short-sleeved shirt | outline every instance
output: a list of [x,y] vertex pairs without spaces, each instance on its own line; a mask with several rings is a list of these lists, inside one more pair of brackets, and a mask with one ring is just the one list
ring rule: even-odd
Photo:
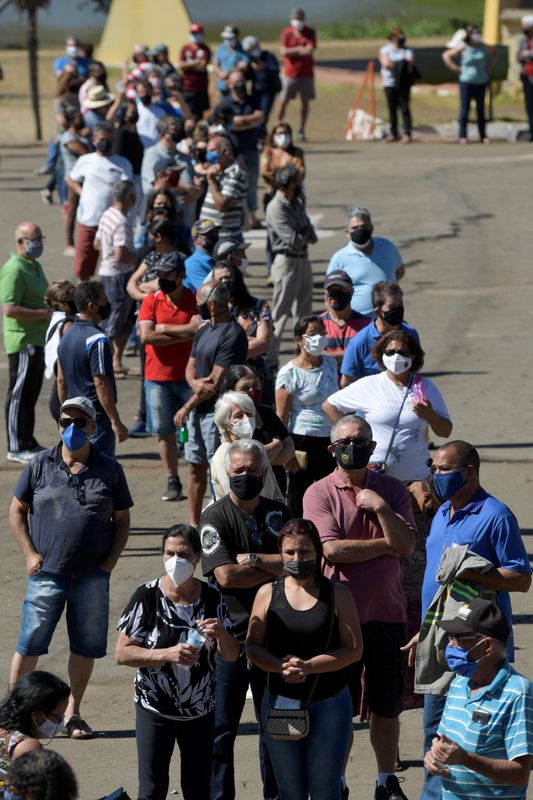
[[[234,116],[244,116],[253,114],[259,107],[257,103],[247,94],[241,101],[236,100],[231,94],[221,102],[217,108],[221,110],[230,110]],[[256,127],[243,130],[234,129],[233,132],[237,140],[240,154],[252,150],[257,150],[257,143],[261,126],[257,125]]]
[[[257,337],[257,332],[259,325],[263,323],[271,325],[273,321],[271,310],[269,305],[266,301],[259,298],[253,298],[254,302],[252,306],[245,308],[234,306],[232,312],[235,318],[244,330],[248,339],[253,339]],[[247,360],[246,363],[251,364],[263,375],[266,371],[266,364],[264,354]]]
[[[314,58],[312,54],[310,55],[289,55],[284,57],[283,66],[283,74],[288,78],[306,78],[313,77],[314,73]],[[292,26],[288,26],[280,33],[280,46],[290,48],[312,44],[315,49],[317,47],[315,30],[305,25],[301,31],[295,30]]]
[[248,179],[247,174],[235,160],[217,178],[217,183],[222,196],[226,198],[231,198],[231,202],[225,211],[220,211],[216,208],[214,198],[209,186],[201,209],[200,220],[209,219],[222,228],[226,236],[232,233],[241,234],[244,220],[244,203],[248,189]]
[[[249,515],[232,502],[229,494],[207,507],[201,517],[199,528],[202,545],[202,568],[204,576],[212,577],[216,567],[237,563],[236,557],[238,553],[278,554],[278,536],[282,526],[290,517],[288,508],[282,503],[262,497],[253,515]],[[228,608],[233,625],[236,638],[243,642],[246,635],[249,617],[259,585],[247,588],[219,587]]]
[[78,158],[70,174],[72,180],[83,185],[77,212],[77,218],[78,222],[88,227],[97,227],[102,215],[113,203],[113,184],[119,180],[133,179],[133,170],[129,161],[121,156],[103,156],[97,153],[89,153]]
[[[355,335],[348,343],[341,367],[341,374],[357,379],[371,375],[375,375],[380,373],[381,369],[378,364],[372,357],[371,353],[374,346],[383,335],[378,331],[374,320]],[[416,329],[404,322],[400,323],[400,329],[406,331],[419,341],[419,335]]]
[[[26,258],[13,251],[9,258],[0,271],[0,300],[3,306],[10,305],[18,305],[31,309],[42,309],[46,308],[44,296],[48,287],[48,283],[41,266],[38,261]],[[48,323],[47,319],[29,320],[17,320],[4,314],[3,321],[4,346],[7,353],[11,354],[19,352],[27,345],[35,345],[44,347]]]
[[[452,547],[456,545],[467,545],[471,551],[485,558],[495,566],[516,572],[530,574],[531,570],[527,553],[524,546],[516,517],[507,506],[480,488],[476,495],[462,508],[456,509],[450,519],[451,501],[445,501],[436,512],[426,544],[427,564],[422,589],[422,620],[439,586],[436,580],[436,575],[444,547]],[[511,601],[508,592],[497,592],[497,603],[510,625],[512,625]],[[508,644],[509,659],[513,660],[512,639]]]
[[33,738],[32,736],[25,734],[18,730],[0,728],[0,769],[7,771],[12,760],[12,755],[17,745],[26,740]]
[[63,72],[67,65],[74,65],[77,73],[80,77],[87,77],[89,65],[92,63],[92,59],[80,56],[73,59],[70,55],[63,55],[58,57],[54,61],[54,73],[57,77]]
[[[138,319],[139,324],[152,323],[154,327],[158,324],[185,325],[189,323],[191,319],[197,312],[196,300],[192,292],[185,288],[178,304],[174,304],[165,293],[159,290],[146,296],[141,303]],[[185,370],[192,347],[192,341],[178,342],[174,345],[159,346],[146,343],[145,348],[146,359],[144,375],[147,380],[176,382],[185,380]]]
[[91,445],[88,461],[77,474],[76,486],[61,454],[62,444],[37,453],[22,471],[14,491],[14,496],[30,506],[28,517],[31,541],[36,551],[44,559],[42,570],[53,574],[72,575],[85,573],[105,560],[112,545],[114,535],[113,516],[114,511],[123,511],[132,507],[133,503],[122,467],[116,460],[101,453]]
[[333,271],[342,270],[348,273],[352,281],[354,288],[351,304],[352,308],[362,314],[369,317],[373,317],[373,309],[371,297],[371,291],[374,284],[385,280],[396,281],[396,270],[402,265],[402,258],[398,249],[392,241],[382,237],[372,237],[373,247],[369,254],[358,249],[350,242],[343,248],[334,253],[327,268],[327,274]]
[[214,258],[210,255],[197,248],[185,261],[185,273],[184,286],[195,291],[199,288],[213,269],[215,265]]
[[465,43],[461,56],[461,71],[459,75],[459,81],[480,85],[485,84],[489,82],[489,75],[487,70],[488,56],[488,52],[487,47],[483,44],[476,47],[471,46]]
[[338,321],[334,320],[328,311],[323,312],[320,316],[323,322],[328,341],[325,353],[333,351],[345,350],[358,332],[369,325],[368,317],[362,315],[357,312],[352,310],[350,317],[340,325]]
[[147,194],[153,189],[153,185],[157,172],[171,166],[176,163],[175,154],[170,153],[162,142],[157,143],[145,149],[141,170],[142,188],[144,193]]
[[[249,62],[249,57],[244,51],[240,42],[238,43],[236,48],[232,48],[223,41],[217,48],[214,55],[214,60],[219,67],[221,71],[228,73],[237,68],[240,62]],[[216,88],[220,91],[227,90],[226,82],[221,79],[217,79]]]
[[[325,563],[324,576],[348,585],[354,597],[361,623],[371,621],[402,623],[406,621],[406,599],[402,588],[403,570],[402,559],[388,556],[382,556],[357,563]],[[362,510],[357,506],[353,488],[345,483],[340,471],[336,469],[329,475],[311,485],[305,493],[303,500],[304,517],[314,522],[323,541],[375,540],[385,538],[376,513]],[[364,487],[378,493],[389,505],[394,513],[415,532],[415,525],[409,493],[401,482],[391,477],[367,470]]]
[[131,226],[127,218],[118,208],[111,207],[101,216],[96,236],[101,245],[101,258],[99,268],[99,275],[115,277],[133,271],[133,258],[130,263],[124,264],[119,263],[115,254],[115,247],[125,247],[130,253],[134,252],[133,236]]
[[58,358],[66,384],[67,397],[83,396],[93,401],[97,414],[97,418],[107,418],[98,398],[93,378],[97,375],[105,375],[110,382],[115,400],[117,396],[112,360],[112,353],[109,341],[103,331],[94,323],[77,317],[71,327],[62,338],[58,348]]
[[[226,629],[231,632],[231,621],[225,604],[219,592],[214,588],[202,583],[200,597],[192,604],[178,604],[169,599],[163,590],[161,578],[138,586],[121,616],[117,626],[117,630],[148,650],[168,648],[186,642],[188,634],[200,619],[217,618]],[[135,676],[135,703],[146,710],[168,719],[186,721],[208,715],[214,708],[216,642],[209,640],[200,650],[198,660],[192,669],[188,670],[177,664],[168,662],[161,665],[141,667]]]
[[67,146],[69,143],[78,142],[84,145],[88,151],[92,150],[92,146],[89,139],[78,135],[66,129],[59,137],[60,149],[65,174],[68,175],[72,170],[79,156],[73,153]]
[[[391,62],[396,63],[413,59],[413,51],[409,48],[404,48],[396,47],[394,44],[390,43],[380,48],[380,56],[385,55]],[[384,89],[385,88],[394,88],[399,84],[394,70],[381,66],[381,76]]]
[[[403,481],[421,480],[429,475],[427,440],[428,422],[415,414],[412,407],[414,380],[409,387],[399,386],[389,378],[387,372],[383,371],[379,374],[362,378],[329,397],[327,401],[343,414],[355,413],[367,420],[371,426],[376,447],[372,456],[372,461],[384,461],[386,456],[386,466],[388,474]],[[450,416],[441,394],[435,385],[428,378],[423,378],[425,393],[435,412],[449,421]],[[396,428],[391,448],[389,447],[395,424]],[[401,409],[402,401],[407,394],[406,399]]]
[[322,405],[332,392],[336,392],[338,388],[338,378],[337,365],[335,359],[329,356],[323,356],[321,365],[312,369],[303,369],[297,366],[291,361],[286,364],[279,370],[276,380],[276,389],[285,388],[292,397],[292,404],[289,420],[289,431],[296,434],[320,437],[328,437],[331,429],[331,422],[322,410]]
[[[470,679],[456,675],[450,686],[444,710],[438,729],[438,734],[447,736],[465,750],[490,759],[513,761],[522,756],[533,755],[533,683],[504,663],[490,684],[471,695]],[[488,777],[459,764],[454,764],[449,767],[448,775],[442,776],[442,800],[491,800],[498,797],[507,800],[526,800],[527,786],[514,786],[495,782]]]
[[148,106],[145,106],[138,97],[137,102],[137,109],[139,118],[136,125],[137,132],[144,148],[149,148],[158,143],[160,135],[157,128],[157,123],[159,119],[169,113],[163,104],[156,103],[152,103]]
[[[185,68],[182,69],[183,77],[183,91],[189,93],[204,92],[208,90],[209,77],[207,71],[201,72]],[[182,47],[180,54],[180,60],[185,62],[203,59],[208,64],[211,57],[211,50],[205,43],[188,43]]]
[[[246,361],[248,346],[248,340],[243,329],[235,319],[231,318],[228,321],[215,326],[208,322],[199,330],[193,342],[191,354],[196,360],[196,378],[208,377],[215,365],[228,369],[235,364],[242,364]],[[216,396],[200,403],[195,409],[200,413],[206,413],[213,410],[216,402]]]

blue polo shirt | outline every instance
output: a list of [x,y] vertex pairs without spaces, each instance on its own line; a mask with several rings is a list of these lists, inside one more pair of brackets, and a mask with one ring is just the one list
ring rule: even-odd
[[113,368],[111,347],[106,335],[95,323],[77,317],[71,327],[62,338],[58,348],[58,357],[65,380],[68,397],[84,396],[91,400],[95,407],[98,419],[108,418],[99,402],[93,378],[97,375],[105,375],[110,381],[115,401],[117,400],[117,394]]
[[[235,49],[231,48],[223,41],[217,48],[214,55],[214,60],[218,65],[221,71],[230,72],[237,68],[238,64],[243,61],[249,64],[250,58],[244,51],[240,42]],[[225,80],[218,79],[216,83],[216,88],[222,92],[227,91],[227,86]]]
[[[450,501],[446,501],[437,511],[434,517],[426,544],[427,565],[425,570],[422,591],[422,620],[440,585],[435,578],[443,552],[443,548],[455,545],[468,545],[469,549],[488,560],[495,566],[522,573],[531,574],[531,569],[516,517],[507,506],[480,488],[468,504],[454,513],[450,519]],[[508,622],[512,627],[512,615],[510,598],[508,592],[497,592],[497,603]],[[514,653],[512,635],[508,644],[509,661],[513,661]]]
[[[379,366],[372,357],[371,353],[372,349],[376,343],[382,336],[377,329],[374,320],[371,323],[357,333],[348,343],[341,367],[341,374],[357,379],[367,376],[377,374],[381,371]],[[419,341],[419,335],[416,329],[404,322],[400,324],[400,329],[406,331]]]
[[204,252],[197,247],[192,254],[185,260],[185,278],[183,282],[184,286],[196,292],[197,290],[215,266],[215,262],[212,256]]
[[354,288],[351,305],[354,310],[369,317],[373,317],[373,309],[371,297],[371,291],[374,284],[386,280],[396,281],[396,270],[402,263],[402,258],[398,249],[392,241],[381,237],[372,237],[373,247],[371,253],[367,254],[356,248],[351,241],[343,248],[334,253],[327,268],[327,273],[338,270],[342,270],[348,273],[352,281]]
[[42,571],[56,574],[69,575],[85,573],[104,561],[112,545],[114,533],[113,512],[129,509],[133,503],[122,467],[116,460],[101,453],[91,444],[88,461],[76,476],[76,485],[67,466],[62,459],[62,447],[60,443],[55,447],[37,453],[22,471],[15,487],[14,496],[30,506],[28,518],[31,538],[34,548],[44,559]]
[[[504,663],[490,684],[471,696],[470,680],[464,677],[456,677],[451,683],[444,710],[438,729],[438,734],[446,736],[468,752],[499,760],[512,760],[527,755],[533,755],[533,683]],[[463,765],[451,765],[448,776],[442,776],[442,800],[462,800],[502,798],[506,800],[526,799],[527,786],[519,787],[497,783]]]

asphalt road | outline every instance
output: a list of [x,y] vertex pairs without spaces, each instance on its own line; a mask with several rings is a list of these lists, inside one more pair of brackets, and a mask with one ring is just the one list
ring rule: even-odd
[[[376,234],[388,236],[399,244],[408,270],[403,282],[407,320],[419,329],[426,354],[426,371],[441,389],[454,421],[454,437],[467,439],[479,447],[482,460],[482,483],[515,511],[528,545],[533,532],[531,501],[533,470],[531,339],[528,329],[533,301],[532,278],[531,174],[533,151],[528,144],[459,147],[451,144],[392,145],[332,143],[306,147],[308,170],[306,185],[310,208],[321,238],[312,255],[316,278],[315,307],[322,308],[321,279],[332,251],[344,244],[343,215],[346,206],[367,206],[373,213]],[[84,715],[99,735],[94,741],[76,742],[59,737],[52,745],[72,763],[80,783],[82,799],[96,798],[123,784],[133,798],[136,793],[136,759],[132,694],[133,670],[114,665],[114,624],[135,586],[161,573],[160,535],[169,524],[186,520],[186,503],[170,504],[159,501],[165,480],[159,465],[155,439],[130,440],[117,448],[135,500],[129,544],[113,574],[109,656],[98,663],[84,703]],[[39,223],[47,237],[43,265],[49,280],[69,277],[73,261],[63,257],[63,223],[58,207],[43,207],[37,190],[42,184],[31,171],[42,162],[43,148],[3,149],[0,173],[2,259],[9,254],[15,225],[25,218]],[[22,559],[8,531],[7,510],[19,467],[0,461],[0,500],[5,529],[1,548],[3,571],[0,592],[3,627],[0,675],[7,686],[10,658],[16,644],[25,579]],[[257,800],[261,795],[257,757],[257,737],[251,709],[247,707],[236,748],[238,800]],[[418,797],[421,784],[421,711],[415,710],[402,715],[401,755],[407,766],[403,788],[409,799]],[[354,746],[348,770],[349,783],[356,798],[373,797],[375,766],[365,725],[356,724]],[[521,595],[514,600],[519,669],[531,675],[531,650],[533,643],[529,597]],[[262,260],[262,234],[252,235],[250,287],[255,295],[268,297]],[[40,666],[65,676],[68,648],[62,623],[53,641],[50,654],[40,660]],[[58,438],[47,408],[48,387],[44,386],[37,410],[37,438],[48,447]],[[138,378],[119,383],[119,404],[124,421],[130,424],[135,413],[139,387]],[[0,393],[5,394],[8,360],[0,354]],[[176,756],[171,784],[178,786],[178,760]],[[293,350],[288,336],[283,355],[287,359]]]

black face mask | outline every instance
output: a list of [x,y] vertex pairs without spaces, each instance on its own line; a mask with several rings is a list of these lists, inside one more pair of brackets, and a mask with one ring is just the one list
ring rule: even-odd
[[204,237],[202,245],[204,249],[208,254],[212,254],[215,246],[218,240],[218,236],[217,238]]
[[362,469],[368,465],[372,452],[372,444],[356,446],[352,443],[343,447],[336,445],[334,448],[334,455],[338,465],[343,469],[350,470]]
[[95,145],[96,151],[104,155],[106,155],[110,153],[112,149],[112,141],[108,139],[100,139]]
[[399,47],[403,47],[406,41],[406,40],[405,36],[401,36],[397,38],[397,43]]
[[224,284],[225,284],[230,292],[230,295],[234,295],[233,294],[235,287],[235,279],[233,278],[227,278],[229,279],[224,279],[220,282]]
[[133,112],[135,113],[131,113],[126,119],[126,122],[135,124],[139,121],[139,116],[137,112]]
[[144,106],[148,106],[151,104],[152,100],[152,99],[151,95],[146,95],[140,98],[139,98],[141,102]]
[[177,288],[177,284],[175,280],[171,280],[162,278],[158,278],[158,282],[160,290],[164,292],[165,294],[169,294],[173,292]]
[[403,322],[404,316],[404,307],[400,306],[392,309],[388,311],[382,311],[382,319],[390,325],[395,326],[399,325]]
[[181,132],[179,131],[175,131],[171,133],[171,137],[173,142],[178,143],[182,140],[183,136]]
[[299,579],[305,579],[311,577],[315,571],[316,567],[316,559],[307,559],[309,560],[293,561],[283,561],[283,570],[286,574]]
[[365,226],[361,226],[351,231],[350,236],[352,242],[358,247],[365,246],[370,240],[372,234],[370,228]]
[[110,316],[111,310],[111,305],[109,301],[108,301],[103,305],[98,307],[98,312],[97,312],[103,322],[105,320]]
[[202,319],[207,321],[211,319],[211,317],[207,302],[205,302],[198,305],[198,311]]
[[329,304],[332,309],[337,310],[342,310],[346,308],[350,303],[351,299],[351,292],[329,292],[327,297],[331,300]]
[[246,92],[246,88],[245,84],[242,83],[234,85],[234,89],[235,93],[241,96],[245,94]]
[[251,500],[258,496],[264,487],[264,480],[262,476],[258,476],[245,474],[230,477],[230,489],[238,499],[246,501]]

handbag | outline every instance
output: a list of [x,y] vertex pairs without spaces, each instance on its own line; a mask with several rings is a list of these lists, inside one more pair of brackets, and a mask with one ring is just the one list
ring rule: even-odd
[[[320,676],[316,674],[313,684],[305,702],[300,707],[282,708],[269,707],[265,722],[265,732],[273,739],[277,741],[298,741],[304,738],[309,734],[310,722],[308,706],[314,693]],[[335,614],[334,599],[334,585],[332,582],[331,588],[330,623],[328,637],[325,647],[325,653],[328,649],[331,641]],[[267,680],[267,689],[269,688],[270,674]]]
[[386,452],[385,457],[382,461],[370,462],[368,465],[368,469],[383,474],[386,472],[386,462],[392,448],[395,435],[406,400],[413,381],[413,375],[411,378],[404,394],[398,415],[394,425],[388,447]]

